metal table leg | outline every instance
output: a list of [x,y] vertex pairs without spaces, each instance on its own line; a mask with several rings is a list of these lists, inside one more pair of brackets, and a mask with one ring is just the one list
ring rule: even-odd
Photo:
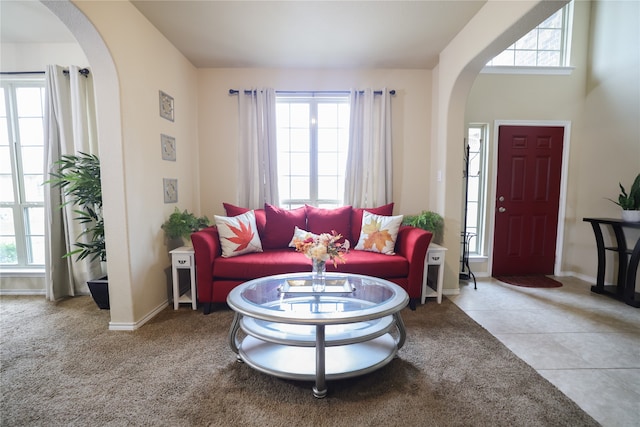
[[327,390],[325,376],[325,325],[316,325],[316,383],[313,389],[314,396],[317,398],[324,398],[327,394]]

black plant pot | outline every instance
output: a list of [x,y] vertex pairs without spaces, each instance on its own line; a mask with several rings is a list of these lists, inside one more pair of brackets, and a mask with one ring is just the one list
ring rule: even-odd
[[109,296],[108,284],[108,280],[107,276],[101,277],[103,278],[88,281],[87,283],[92,296],[95,302],[100,309],[110,309]]

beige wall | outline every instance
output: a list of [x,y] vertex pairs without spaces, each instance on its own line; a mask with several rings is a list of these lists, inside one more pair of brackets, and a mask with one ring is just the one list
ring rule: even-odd
[[86,66],[88,63],[83,51],[77,43],[0,43],[0,71],[44,71],[46,66],[50,64],[54,64],[63,66],[68,65],[76,65],[82,67]]
[[277,90],[326,91],[372,88],[377,89],[387,88],[396,90],[396,95],[392,97],[392,117],[394,169],[394,189],[395,214],[413,214],[425,209],[430,209],[427,183],[430,175],[429,158],[430,149],[431,115],[431,72],[427,70],[286,70],[264,69],[202,69],[198,71],[199,81],[199,118],[201,189],[202,210],[206,215],[223,214],[222,202],[236,203],[236,188],[238,132],[237,96],[229,96],[228,89],[245,89],[254,87],[272,87]]
[[[92,43],[100,44],[93,33],[78,39],[94,69],[98,107],[98,120],[103,176],[103,188],[111,303],[111,329],[134,329],[149,316],[167,305],[168,286],[165,271],[171,264],[160,226],[175,207],[198,212],[197,125],[197,70],[128,2],[80,2],[75,3],[99,34],[111,57],[98,56]],[[175,123],[159,117],[158,93],[161,89],[175,99]],[[175,136],[177,145],[177,162],[170,162],[161,160],[160,133]],[[165,177],[179,179],[179,204],[163,204],[162,181]],[[117,86],[107,87],[109,59],[117,72]],[[72,13],[66,23],[74,34],[84,21]],[[120,111],[119,120],[101,114],[101,109]]]
[[[591,229],[581,218],[588,216],[620,217],[617,208],[604,198],[617,196],[617,181],[631,182],[640,169],[640,145],[638,124],[640,96],[637,41],[638,37],[638,2],[601,1],[592,2],[578,1],[575,5],[575,13],[571,65],[575,67],[571,75],[510,75],[482,74],[477,77],[468,100],[466,114],[467,123],[487,123],[492,133],[495,120],[540,121],[567,121],[571,123],[570,157],[568,166],[565,228],[561,272],[594,281],[596,271],[595,242]],[[475,273],[490,274],[487,263],[471,264]],[[490,134],[489,160],[493,158],[495,135]],[[488,173],[491,180],[495,173],[491,168]]]
[[[567,219],[567,237],[565,270],[582,277],[593,278],[596,274],[595,240],[588,223],[581,222],[583,217],[620,217],[620,209],[605,198],[616,199],[619,192],[618,183],[622,182],[628,190],[633,180],[640,170],[640,1],[594,1],[591,9],[589,56],[586,84],[584,88],[584,109],[575,124],[574,139],[581,142],[581,149],[572,160],[570,183],[572,188],[571,213]],[[607,278],[612,281],[613,275],[611,270]]]

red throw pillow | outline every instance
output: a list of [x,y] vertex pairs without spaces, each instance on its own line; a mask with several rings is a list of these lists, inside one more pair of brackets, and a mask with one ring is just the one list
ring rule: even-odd
[[[262,240],[265,234],[266,218],[265,209],[254,209],[257,230],[260,238]],[[228,217],[234,217],[245,213],[251,210],[251,209],[240,207],[227,203],[223,202],[223,206],[225,210]]]
[[353,208],[351,218],[351,238],[354,247],[357,242],[360,236],[362,225],[363,213],[365,210],[369,212],[377,215],[386,216],[392,216],[393,212],[394,202],[374,208]]
[[315,234],[329,233],[333,230],[342,235],[344,239],[351,239],[351,220],[352,210],[351,206],[347,206],[331,209],[318,208],[309,205],[305,205],[307,218],[307,230]]
[[283,209],[269,204],[265,204],[266,223],[264,236],[262,240],[263,247],[267,249],[283,248],[287,248],[294,234],[296,226],[302,229],[306,228],[306,212],[304,207],[291,210]]

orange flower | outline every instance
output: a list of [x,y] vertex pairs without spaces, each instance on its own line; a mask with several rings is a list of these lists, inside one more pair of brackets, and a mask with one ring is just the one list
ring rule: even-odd
[[297,251],[303,253],[310,259],[325,261],[331,260],[336,267],[338,261],[345,262],[344,258],[344,254],[348,252],[350,245],[349,241],[345,240],[343,244],[338,242],[343,237],[334,230],[330,233],[325,233],[315,236],[311,236],[303,240],[295,239],[294,244]]

